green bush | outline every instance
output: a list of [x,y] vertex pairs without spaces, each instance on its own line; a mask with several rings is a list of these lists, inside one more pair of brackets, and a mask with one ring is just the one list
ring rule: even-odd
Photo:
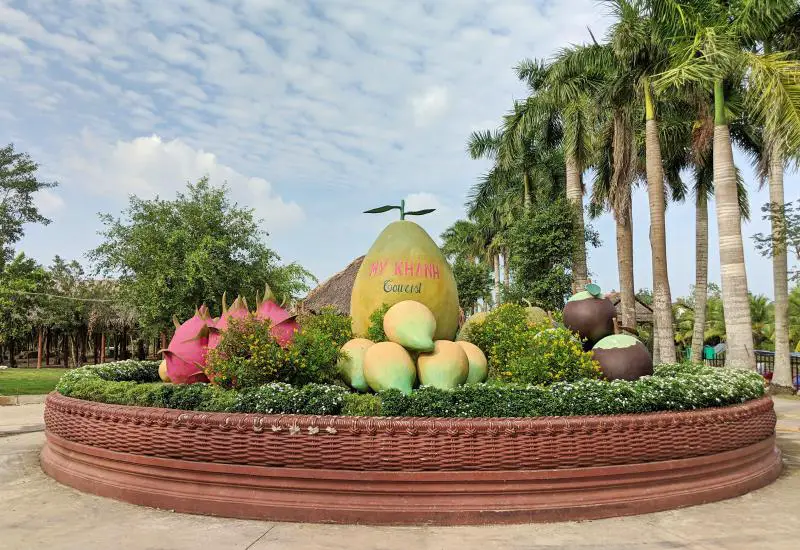
[[509,303],[502,305],[487,315],[485,319],[472,325],[465,337],[484,351],[487,357],[491,379],[522,384],[548,384],[560,381],[572,381],[584,378],[598,378],[602,375],[599,366],[590,355],[582,350],[578,339],[566,328],[551,328],[549,322],[530,323],[525,307]]
[[65,373],[55,389],[65,396],[106,403],[204,411],[286,414],[443,417],[523,417],[618,414],[705,408],[731,405],[764,396],[764,380],[757,372],[687,365],[656,366],[654,374],[632,382],[620,380],[610,382],[592,379],[555,383],[549,386],[508,384],[502,383],[470,384],[451,390],[423,387],[408,395],[392,389],[373,396],[353,393],[340,386],[313,384],[297,387],[282,383],[273,383],[239,392],[206,384],[178,385],[124,380],[127,376],[152,379],[148,372],[157,373],[157,364],[88,366]]
[[340,378],[336,364],[341,355],[341,345],[334,341],[320,328],[306,328],[296,334],[294,339],[290,346],[284,350],[284,363],[283,374],[279,380],[298,386],[315,383],[324,384],[331,384],[339,382]]
[[311,383],[335,383],[338,379],[336,363],[340,355],[340,344],[334,338],[340,339],[348,336],[350,332],[345,332],[340,319],[333,320],[331,315],[326,315],[321,320],[308,323],[306,327],[296,333],[291,343],[285,348],[281,347],[270,334],[270,323],[250,317],[239,320],[233,319],[222,337],[219,346],[208,353],[206,371],[215,383],[225,388],[236,389],[252,388],[274,382],[282,382],[300,386]]
[[341,413],[344,403],[345,397],[348,393],[347,389],[339,386],[311,384],[301,387],[296,387],[282,383],[271,383],[239,393],[232,410],[239,412],[248,412],[268,414],[298,414],[321,415],[335,415]]
[[317,330],[325,335],[336,345],[340,347],[353,338],[352,329],[352,321],[351,317],[339,314],[333,306],[326,306],[321,309],[320,314],[304,316],[299,320],[300,327],[304,330]]
[[388,341],[383,328],[383,323],[384,317],[390,306],[384,303],[381,307],[372,312],[369,318],[370,324],[367,331],[366,338],[375,343]]
[[348,393],[344,399],[344,405],[341,414],[349,416],[380,416],[381,404],[381,398],[376,395],[370,394]]
[[483,321],[475,323],[470,327],[469,334],[463,335],[471,342],[480,348],[486,354],[491,366],[492,363],[505,364],[507,360],[506,354],[517,345],[516,342],[520,334],[527,333],[529,329],[527,317],[524,306],[508,303],[500,306],[488,314]]
[[[314,384],[298,387],[283,383],[272,383],[240,392],[206,384],[177,385],[160,383],[127,381],[123,379],[127,376],[144,378],[142,369],[128,365],[115,366],[111,364],[106,366],[89,366],[73,370],[64,375],[55,389],[61,394],[70,397],[103,403],[188,410],[226,412],[242,412],[288,414],[340,414],[349,391],[339,386]],[[153,370],[158,378],[158,362],[145,368]],[[113,380],[103,379],[109,372],[113,372]]]
[[574,381],[586,378],[602,378],[602,372],[598,363],[593,360],[591,353],[584,352],[579,339],[566,328],[548,328],[535,333],[525,332],[527,342],[512,351],[507,364],[495,369],[494,378],[518,383],[537,384],[549,384],[562,381]]
[[281,375],[280,371],[283,365],[283,351],[270,333],[271,325],[270,321],[261,321],[251,315],[243,319],[230,319],[228,327],[216,348],[208,352],[206,370],[210,378],[221,387],[238,389],[257,386],[277,380]]
[[654,375],[634,381],[617,380],[612,382],[592,379],[556,383],[550,386],[532,386],[493,384],[472,384],[449,390],[426,387],[407,395],[393,391],[381,392],[381,414],[385,416],[502,417],[557,416],[638,413],[671,410],[683,410],[731,405],[764,396],[763,378],[757,372],[707,367],[690,368],[670,366],[666,368],[657,368]]

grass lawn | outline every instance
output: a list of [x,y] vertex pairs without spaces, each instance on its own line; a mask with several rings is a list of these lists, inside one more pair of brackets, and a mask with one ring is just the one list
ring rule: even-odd
[[40,369],[30,368],[10,368],[8,369],[0,370],[0,395],[25,395],[46,394],[53,390],[60,377],[69,369],[57,368],[44,368]]

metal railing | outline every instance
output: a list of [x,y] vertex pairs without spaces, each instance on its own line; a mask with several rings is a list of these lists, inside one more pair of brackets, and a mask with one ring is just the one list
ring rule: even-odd
[[[756,368],[758,372],[764,376],[767,380],[771,380],[774,371],[775,355],[773,351],[756,350],[754,353],[756,361]],[[792,353],[790,357],[792,383],[795,389],[800,389],[800,353]],[[723,352],[713,359],[706,359],[705,364],[710,366],[721,367],[725,366],[725,357]]]

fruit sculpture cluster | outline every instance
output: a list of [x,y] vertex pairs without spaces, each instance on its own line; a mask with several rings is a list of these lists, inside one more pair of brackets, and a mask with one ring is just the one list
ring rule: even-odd
[[357,338],[345,343],[338,367],[344,380],[355,389],[363,392],[396,389],[409,394],[417,383],[444,389],[454,388],[460,384],[485,381],[488,375],[487,360],[482,351],[475,345],[464,341],[434,340],[437,329],[437,320],[429,308],[421,303],[411,299],[395,303],[384,315],[383,326],[388,341],[376,343],[363,338]]
[[[231,319],[242,319],[251,314],[245,299],[238,296],[229,308],[223,295],[223,310],[220,318],[212,318],[206,306],[202,305],[196,311],[194,316],[181,324],[174,318],[176,330],[167,348],[163,351],[164,359],[159,369],[162,380],[178,384],[187,384],[210,381],[205,371],[208,351],[217,347]],[[270,320],[272,334],[281,346],[287,346],[292,340],[295,332],[298,328],[296,318],[276,303],[274,295],[267,285],[263,299],[256,297],[257,305],[254,313],[255,318],[263,321]]]
[[607,298],[601,298],[601,290],[597,285],[587,284],[586,290],[573,295],[568,301],[563,311],[563,318],[565,326],[580,336],[584,344],[584,349],[592,351],[595,359],[599,363],[605,377],[610,380],[620,379],[633,380],[653,373],[652,357],[643,343],[633,336],[625,334],[615,334],[614,318],[616,314],[615,308]]

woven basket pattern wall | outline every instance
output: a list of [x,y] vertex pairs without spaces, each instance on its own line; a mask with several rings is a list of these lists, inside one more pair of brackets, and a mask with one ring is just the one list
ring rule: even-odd
[[526,418],[491,418],[469,419],[316,416],[209,413],[103,404],[73,399],[53,393],[47,398],[45,412],[46,430],[68,440],[114,451],[165,458],[207,462],[283,467],[379,471],[431,471],[560,469],[641,463],[702,456],[737,449],[762,441],[774,434],[776,419],[772,401],[767,397],[730,407],[680,412],[668,412],[633,415]]

